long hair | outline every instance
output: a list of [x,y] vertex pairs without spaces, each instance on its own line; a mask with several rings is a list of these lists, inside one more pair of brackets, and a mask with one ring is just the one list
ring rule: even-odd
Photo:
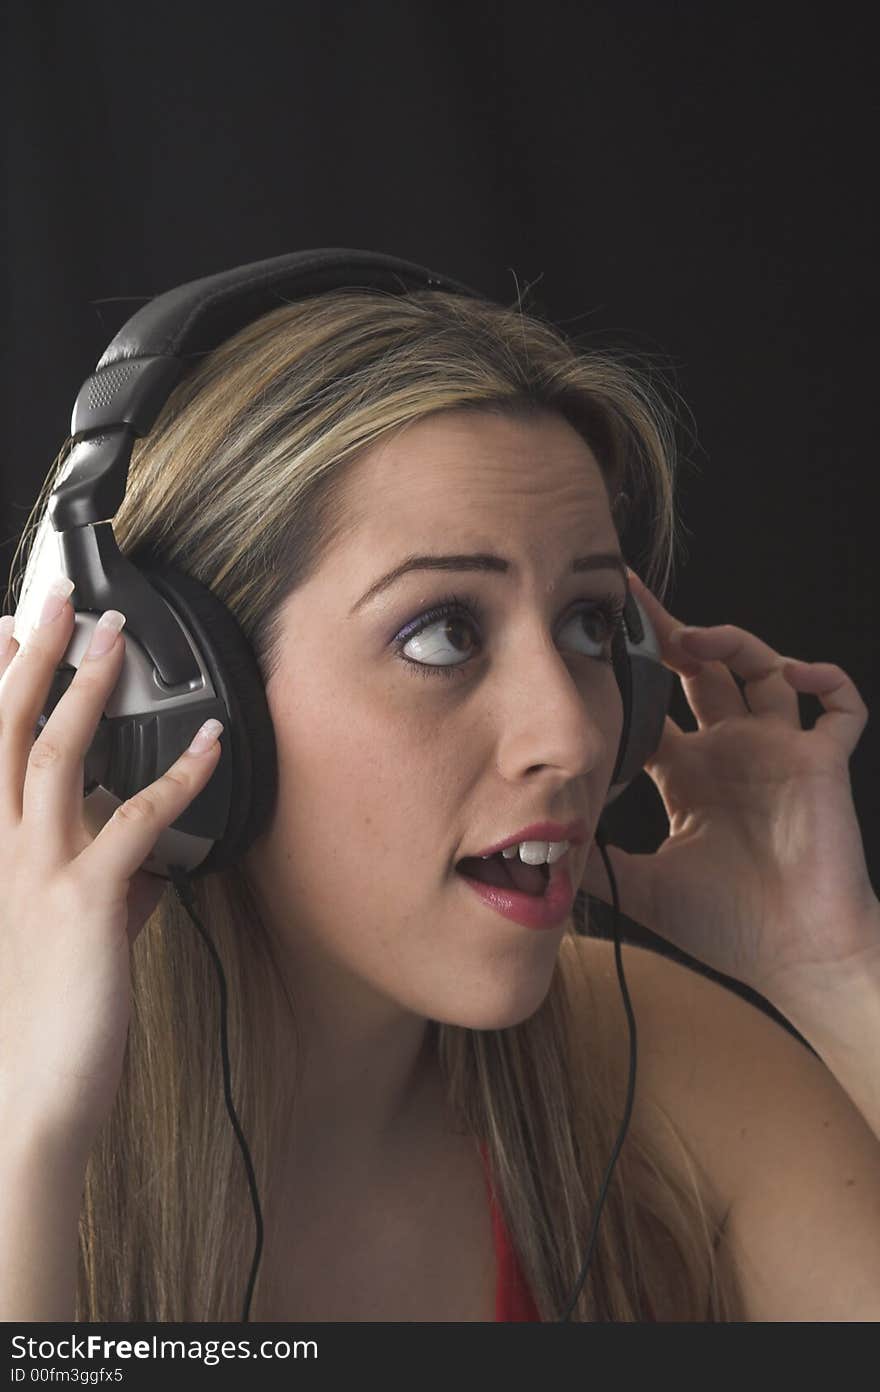
[[[350,289],[316,296],[268,312],[205,357],[172,393],[149,436],[134,445],[125,500],[113,520],[120,551],[174,565],[208,586],[236,617],[267,683],[279,659],[279,609],[348,526],[340,490],[359,455],[388,432],[439,411],[557,412],[583,436],[599,464],[620,534],[616,505],[624,493],[646,514],[647,545],[631,562],[662,598],[671,576],[678,533],[674,499],[677,419],[647,370],[616,349],[584,349],[536,313],[429,290],[400,294]],[[242,1156],[225,1108],[220,1059],[218,981],[205,946],[169,888],[132,947],[132,1014],[120,1091],[88,1158],[80,1217],[76,1315],[78,1321],[223,1321],[239,1319],[254,1250],[254,1220]],[[486,1146],[497,1200],[543,1320],[558,1319],[580,1273],[594,1208],[625,1105],[620,1072],[607,1069],[607,1047],[582,1004],[589,979],[575,993],[574,974],[583,970],[577,934],[589,931],[581,892],[563,938],[548,993],[534,1015],[513,1027],[482,1031],[431,1021],[428,1026],[454,1114]],[[665,1166],[654,1142],[631,1127],[609,1186],[589,1277],[571,1318],[628,1322],[644,1318],[647,1299],[657,1319],[703,1321],[738,1317],[732,1278],[715,1266],[718,1235],[704,1209],[692,1168]],[[227,976],[232,1090],[264,1205],[272,1202],[273,1158],[291,1114],[303,1054],[295,992],[285,985],[245,867],[239,863],[194,882],[195,910],[211,934]],[[18,584],[24,606],[44,547],[54,543],[45,501],[64,474],[69,440],[52,466],[18,546],[28,558]],[[260,1318],[259,1274],[251,1317]]]

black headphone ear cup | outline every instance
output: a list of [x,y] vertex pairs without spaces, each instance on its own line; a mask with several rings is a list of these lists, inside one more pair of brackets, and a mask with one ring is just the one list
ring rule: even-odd
[[618,758],[605,804],[606,809],[639,774],[661,741],[674,683],[673,672],[663,664],[657,637],[646,613],[633,593],[629,591],[621,625],[615,635],[612,648],[614,666],[624,703],[624,722]]
[[633,720],[633,712],[632,671],[626,641],[625,626],[621,623],[615,631],[612,642],[612,658],[613,668],[621,695],[623,707],[623,723],[616,761],[609,788],[609,795],[606,799],[606,807],[613,800],[611,793],[620,781],[621,770],[627,764],[627,751],[630,745],[630,736]]
[[277,798],[277,748],[263,681],[251,647],[230,611],[208,588],[179,569],[132,555],[131,560],[183,621],[198,649],[225,711],[223,740],[231,753],[231,784],[233,791],[226,828],[204,861],[191,872],[194,879],[208,872],[224,869],[244,854],[268,823]]

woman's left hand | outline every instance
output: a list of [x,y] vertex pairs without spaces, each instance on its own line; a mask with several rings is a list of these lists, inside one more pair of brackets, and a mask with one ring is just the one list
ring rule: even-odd
[[[751,633],[728,624],[701,629],[677,642],[672,633],[680,624],[632,573],[630,583],[655,629],[664,664],[678,674],[699,728],[686,732],[668,715],[659,747],[644,767],[660,792],[669,822],[669,835],[653,854],[633,854],[608,845],[622,912],[714,970],[746,984],[768,998],[783,994],[790,980],[880,968],[880,905],[871,886],[852,797],[848,765],[869,714],[853,682],[839,666],[787,659]],[[612,898],[603,858],[594,845],[580,888],[610,906]],[[810,731],[801,726],[797,692],[814,693],[825,710]],[[746,703],[731,673],[745,681]]]

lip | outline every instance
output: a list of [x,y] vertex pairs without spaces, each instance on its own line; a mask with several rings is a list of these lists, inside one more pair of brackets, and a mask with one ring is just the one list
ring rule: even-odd
[[578,819],[567,824],[563,824],[551,821],[544,821],[532,824],[523,828],[502,841],[474,854],[477,858],[485,858],[523,841],[568,841],[572,844],[582,844],[586,839],[587,830],[584,819]]
[[479,897],[487,906],[502,915],[528,928],[539,930],[547,930],[559,927],[571,913],[576,893],[568,869],[569,852],[564,855],[551,869],[550,880],[543,896],[532,896],[519,891],[482,883],[458,871],[458,875]]

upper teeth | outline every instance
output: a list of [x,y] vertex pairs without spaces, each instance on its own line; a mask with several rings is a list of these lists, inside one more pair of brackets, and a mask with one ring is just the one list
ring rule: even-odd
[[[566,852],[571,844],[567,841],[556,842],[536,841],[525,841],[505,848],[501,853],[505,859],[513,859],[518,853],[521,860],[527,865],[539,865],[544,863],[555,864]],[[481,859],[489,859],[487,855]]]

